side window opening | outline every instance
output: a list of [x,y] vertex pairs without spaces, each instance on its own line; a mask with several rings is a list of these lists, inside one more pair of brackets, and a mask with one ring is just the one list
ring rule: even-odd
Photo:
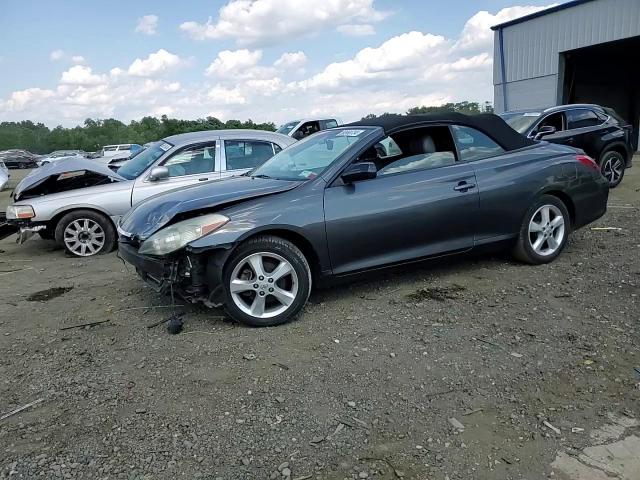
[[245,141],[225,140],[225,146],[226,166],[227,170],[234,170],[254,168],[262,164],[274,155],[274,145],[269,142],[257,141]]
[[448,127],[442,126],[416,128],[397,133],[385,138],[366,151],[359,157],[358,161],[375,163],[379,176],[429,169],[452,165],[456,163],[455,146]]
[[596,126],[602,123],[594,111],[584,108],[581,109],[576,109],[567,111],[568,123],[568,129],[575,129]]
[[500,155],[505,152],[503,148],[485,134],[473,128],[455,125],[451,127],[458,147],[460,159],[465,162],[473,161]]
[[554,127],[557,132],[565,130],[564,123],[564,115],[561,111],[556,113],[552,114],[542,120],[538,126],[537,130],[544,126],[550,126]]
[[215,168],[215,144],[211,145],[190,147],[177,153],[164,162],[164,166],[168,168],[170,177],[174,177],[199,174],[213,172]]
[[328,119],[322,121],[322,129],[328,129],[337,127],[338,125],[337,121],[334,119]]
[[320,125],[318,121],[309,121],[311,122],[306,122],[302,125],[294,132],[293,137],[299,140],[319,131],[320,131]]

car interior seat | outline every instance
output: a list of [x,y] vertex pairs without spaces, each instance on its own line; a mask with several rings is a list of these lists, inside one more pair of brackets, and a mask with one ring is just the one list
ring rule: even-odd
[[191,161],[186,164],[187,174],[195,174],[212,172],[214,169],[214,159],[210,157],[205,159],[204,152],[196,154],[192,157]]
[[455,164],[455,156],[453,152],[449,151],[438,151],[435,141],[431,135],[427,134],[409,140],[407,144],[407,153],[409,155],[402,158],[387,165],[383,168],[379,170],[379,174],[386,174],[397,173],[408,170],[413,170],[433,168]]

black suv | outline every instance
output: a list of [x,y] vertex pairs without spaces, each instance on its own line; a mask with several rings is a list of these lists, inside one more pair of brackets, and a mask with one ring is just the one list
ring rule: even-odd
[[631,142],[632,128],[614,110],[591,104],[573,104],[553,107],[542,110],[535,109],[507,112],[499,114],[513,129],[528,137],[580,148],[597,162],[603,175],[608,179],[611,188],[616,187],[623,179],[625,168],[631,167],[631,160],[634,149]]

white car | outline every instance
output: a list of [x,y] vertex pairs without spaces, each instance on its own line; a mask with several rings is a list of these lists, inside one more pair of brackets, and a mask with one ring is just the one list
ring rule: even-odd
[[336,127],[343,124],[338,118],[327,118],[323,119],[313,118],[303,118],[305,119],[295,120],[285,123],[276,130],[276,133],[287,135],[297,140],[299,140],[319,131]]
[[76,159],[56,163],[36,170],[15,187],[13,197],[15,203],[8,206],[6,215],[8,223],[19,229],[19,244],[37,232],[42,238],[54,239],[72,255],[84,257],[111,251],[117,244],[116,226],[120,217],[132,207],[152,196],[174,189],[211,182],[247,173],[296,141],[290,137],[261,130],[241,130],[227,129],[216,131],[201,131],[169,136],[146,149],[115,171],[104,162],[88,159]]
[[10,176],[8,168],[6,166],[3,161],[0,161],[0,192],[8,182]]
[[110,145],[104,146],[100,152],[100,157],[112,157],[117,154],[121,154],[124,152],[134,153],[143,148],[137,144],[119,144],[117,145]]
[[84,158],[84,152],[80,150],[59,150],[53,152],[38,159],[37,162],[38,166],[41,166],[56,162],[68,158]]

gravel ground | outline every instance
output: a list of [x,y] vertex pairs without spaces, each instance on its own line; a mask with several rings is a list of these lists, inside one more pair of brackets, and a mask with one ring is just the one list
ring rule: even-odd
[[[535,267],[517,264],[505,255],[467,257],[382,273],[352,283],[314,292],[302,316],[292,324],[268,329],[250,329],[226,321],[220,312],[191,307],[175,307],[186,315],[183,334],[169,335],[163,325],[147,328],[171,315],[168,300],[153,293],[113,254],[85,260],[69,259],[51,242],[34,239],[19,247],[10,238],[0,241],[0,415],[37,400],[41,402],[0,421],[0,478],[157,479],[367,479],[546,479],[557,450],[577,451],[588,445],[588,433],[606,422],[607,413],[640,418],[639,316],[640,272],[640,170],[636,165],[610,197],[610,210],[595,226],[621,228],[612,232],[585,228],[575,233],[564,254],[551,265]],[[82,328],[65,328],[98,320],[104,323]]]

